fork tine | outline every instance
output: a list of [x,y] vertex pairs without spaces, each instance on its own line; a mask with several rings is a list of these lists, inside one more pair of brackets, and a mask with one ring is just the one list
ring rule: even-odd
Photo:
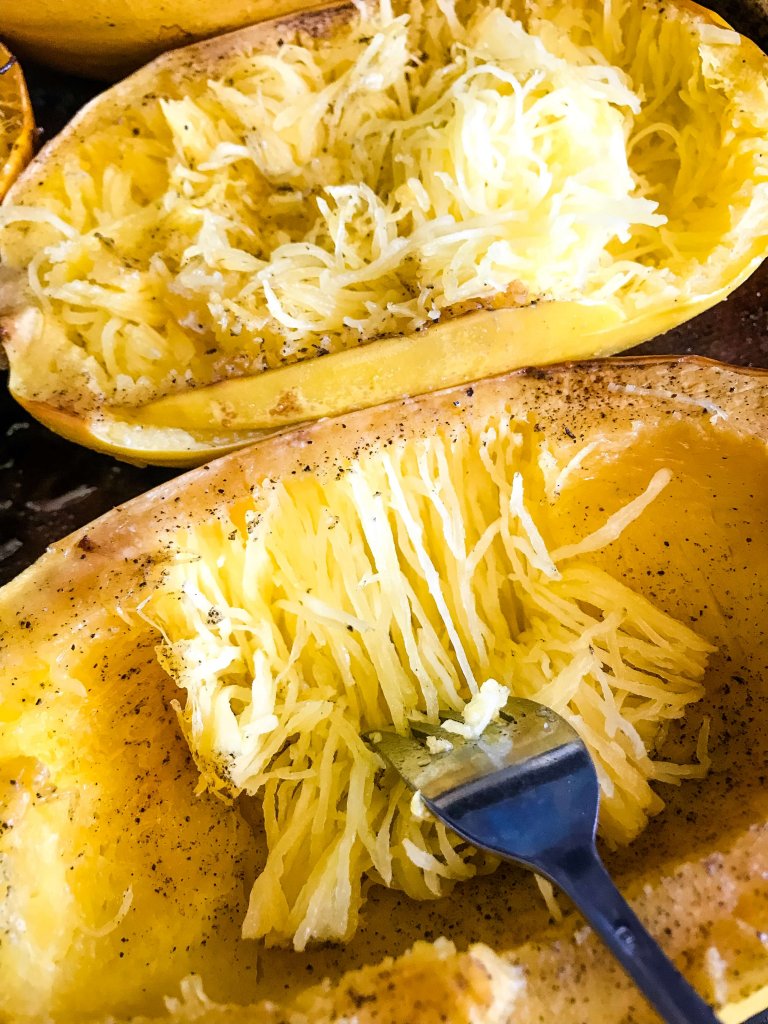
[[[416,738],[406,737],[390,732],[373,732],[363,736],[364,741],[398,772],[410,788],[419,790],[441,772],[440,761],[445,754],[433,754]],[[439,730],[435,727],[435,732],[429,732],[428,735],[436,735]]]
[[[490,724],[480,738],[469,740],[457,734],[447,733],[439,727],[421,723],[413,725],[414,736],[406,737],[390,732],[371,732],[362,738],[397,771],[412,789],[422,791],[425,796],[462,785],[478,777],[487,776],[507,766],[513,746],[507,722],[498,721]],[[422,742],[421,736],[434,736],[451,741],[451,749],[432,753]]]
[[419,738],[429,736],[438,737],[442,734],[441,726],[426,722],[417,721],[413,720],[409,720],[412,735]]
[[442,728],[442,724],[447,721],[463,722],[463,718],[461,714],[450,710],[441,711],[439,717],[440,721],[435,724],[427,722],[417,718],[412,718],[407,721],[414,735],[432,736],[444,738],[448,738]]
[[[541,748],[543,732],[548,734],[545,747],[571,742],[577,737],[570,725],[548,709],[528,700],[511,697],[497,720],[491,722],[479,737],[469,739],[444,729],[441,724],[433,724],[419,720],[409,722],[412,734],[408,737],[385,731],[368,733],[363,739],[397,771],[411,788],[422,791],[425,798],[505,769],[514,763],[523,762]],[[432,753],[422,741],[429,737],[448,739],[452,749]],[[462,721],[461,714],[448,711],[441,714],[441,723],[449,720]]]

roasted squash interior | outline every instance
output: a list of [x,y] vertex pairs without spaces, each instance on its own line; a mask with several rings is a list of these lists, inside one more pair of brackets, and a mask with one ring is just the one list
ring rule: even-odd
[[[199,777],[169,703],[182,694],[160,666],[156,649],[174,640],[156,628],[161,604],[175,591],[182,547],[190,565],[211,575],[223,565],[202,562],[189,534],[177,538],[141,574],[141,583],[118,605],[99,608],[62,638],[52,635],[31,650],[20,643],[3,652],[4,686],[0,739],[3,814],[0,1007],[7,1016],[75,1020],[106,1014],[161,1013],[163,995],[175,994],[182,976],[196,970],[211,998],[241,1002],[280,995],[305,983],[403,950],[417,939],[447,935],[459,944],[481,940],[498,950],[511,950],[528,969],[533,992],[554,984],[563,962],[547,960],[548,914],[529,875],[511,869],[462,882],[452,898],[423,903],[374,885],[354,939],[346,946],[328,944],[301,952],[273,949],[239,938],[250,887],[267,854],[253,810],[194,793]],[[578,424],[514,423],[524,441],[516,450],[526,484],[542,483],[538,456],[546,446],[558,493],[539,492],[535,507],[545,511],[546,542],[553,548],[576,544],[639,494],[660,471],[671,470],[670,481],[616,541],[587,556],[593,571],[606,570],[714,644],[701,701],[670,729],[658,756],[680,764],[694,758],[703,718],[708,718],[712,766],[707,778],[677,786],[655,784],[667,806],[627,851],[609,855],[612,866],[629,895],[647,896],[643,914],[652,928],[671,928],[686,953],[686,973],[711,998],[735,998],[755,985],[764,956],[759,923],[766,913],[764,885],[747,871],[739,903],[716,915],[714,930],[699,925],[713,909],[703,887],[684,883],[691,864],[728,854],[768,812],[766,789],[753,767],[766,760],[766,651],[762,613],[768,541],[768,462],[764,444],[669,416],[650,425],[637,420],[607,437],[597,426],[582,434]],[[254,501],[246,486],[200,528],[207,541],[225,527],[241,547]],[[456,489],[470,494],[483,481],[479,456],[457,474]],[[714,992],[711,949],[720,950],[727,967],[727,991]],[[337,641],[352,653],[355,636],[342,624]],[[328,513],[320,503],[311,512],[316,526]],[[219,560],[227,560],[227,535],[221,536]],[[232,693],[230,708],[241,708],[243,694]],[[78,600],[62,584],[61,602]],[[440,495],[448,507],[454,498],[443,488]],[[470,602],[483,600],[479,589],[468,595]],[[320,486],[300,480],[298,490]],[[40,627],[30,614],[31,636]],[[703,408],[702,421],[718,413]],[[29,849],[38,851],[30,871]],[[437,433],[449,445],[450,430]]]
[[738,35],[683,7],[620,2],[439,4],[429,0],[402,11],[385,4],[318,39],[289,28],[253,50],[244,45],[202,67],[181,63],[144,70],[87,114],[16,191],[0,216],[0,259],[25,279],[24,302],[36,310],[29,359],[14,358],[14,390],[24,398],[82,412],[102,404],[140,406],[159,396],[359,346],[377,337],[415,331],[479,304],[518,305],[553,299],[605,304],[630,317],[715,292],[766,228],[766,86],[755,55]]
[[201,785],[234,797],[242,793],[262,807],[268,857],[252,889],[244,935],[302,949],[314,941],[351,939],[367,888],[380,882],[420,899],[435,899],[495,863],[415,809],[411,794],[360,738],[375,728],[407,731],[413,716],[437,726],[440,712],[477,713],[487,724],[509,691],[540,700],[566,714],[594,754],[603,793],[601,831],[611,843],[631,841],[661,804],[650,783],[660,779],[702,776],[708,763],[705,727],[696,764],[670,765],[653,757],[661,731],[700,701],[709,645],[686,624],[661,613],[614,577],[591,566],[588,553],[609,541],[669,484],[670,468],[660,468],[623,509],[612,509],[597,533],[572,545],[552,545],[547,517],[568,477],[595,451],[596,443],[578,449],[570,463],[561,466],[533,425],[496,417],[467,429],[362,452],[328,479],[304,472],[286,481],[265,482],[230,517],[197,524],[174,540],[179,554],[140,612],[164,636],[157,656],[184,692],[182,725],[202,774]]

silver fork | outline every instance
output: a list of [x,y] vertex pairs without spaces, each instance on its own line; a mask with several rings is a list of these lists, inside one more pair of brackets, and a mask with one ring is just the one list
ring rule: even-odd
[[[560,715],[533,701],[513,697],[478,739],[467,740],[436,727],[414,724],[411,738],[388,732],[372,732],[364,738],[420,795],[428,811],[473,845],[532,869],[558,886],[566,893],[667,1024],[719,1024],[710,1006],[696,993],[658,946],[614,885],[597,852],[595,842],[599,797],[597,774],[589,752],[574,729]],[[422,741],[429,735],[451,740],[452,750],[432,754]]]

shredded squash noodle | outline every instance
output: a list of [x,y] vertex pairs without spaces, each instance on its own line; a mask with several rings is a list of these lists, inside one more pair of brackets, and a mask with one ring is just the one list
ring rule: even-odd
[[[552,465],[528,452],[530,429],[501,417],[486,425],[372,448],[335,475],[301,474],[286,480],[259,482],[229,520],[196,524],[178,536],[178,555],[140,613],[163,634],[157,657],[186,694],[177,711],[200,771],[202,785],[228,798],[246,793],[262,807],[267,857],[252,890],[244,935],[303,948],[312,940],[348,939],[355,929],[366,888],[372,881],[396,887],[421,900],[435,897],[494,863],[436,823],[361,739],[361,732],[388,728],[407,733],[412,719],[437,723],[441,712],[459,712],[473,736],[496,714],[508,691],[537,699],[565,715],[586,741],[596,761],[602,791],[601,830],[609,842],[629,842],[663,804],[650,783],[703,774],[703,764],[666,766],[653,759],[658,734],[703,695],[701,680],[710,647],[692,631],[589,562],[579,545],[550,554],[547,520]],[[637,499],[609,518],[607,528],[585,538],[584,553],[615,540],[670,480],[670,471],[660,468]],[[698,757],[706,758],[705,736]]]
[[48,358],[36,362],[33,383],[38,398],[57,394],[61,374],[82,384],[73,401],[104,399],[134,407],[170,391],[261,371],[425,326],[481,302],[512,305],[550,299],[606,303],[628,314],[713,290],[722,276],[722,263],[768,226],[764,132],[736,86],[741,38],[732,32],[673,17],[650,17],[636,0],[550,4],[437,2],[411,3],[403,14],[382,0],[328,39],[288,38],[262,52],[233,54],[210,74],[159,80],[156,91],[111,116],[50,163],[44,186],[0,212],[0,252],[3,262],[26,272]]

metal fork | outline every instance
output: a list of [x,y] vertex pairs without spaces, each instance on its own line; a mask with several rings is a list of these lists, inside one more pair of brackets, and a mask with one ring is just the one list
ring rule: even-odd
[[[577,733],[560,715],[534,701],[512,697],[496,720],[477,739],[467,740],[436,727],[414,724],[411,738],[388,732],[371,732],[365,739],[421,797],[428,811],[472,844],[532,869],[560,887],[566,893],[667,1024],[719,1024],[710,1006],[696,993],[658,946],[614,885],[597,852],[595,838],[599,800],[598,778],[591,756]],[[432,754],[422,741],[429,735],[451,740],[452,750]]]

